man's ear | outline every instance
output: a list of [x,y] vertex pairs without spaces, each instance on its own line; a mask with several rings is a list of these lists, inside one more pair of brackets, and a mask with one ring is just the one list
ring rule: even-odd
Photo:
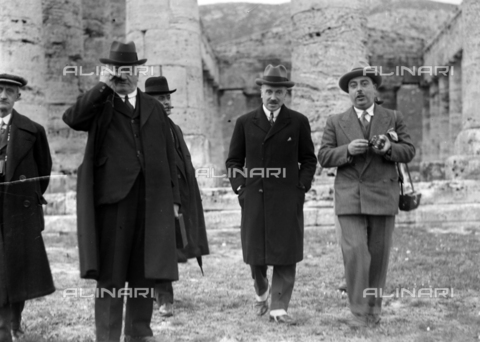
[[17,101],[20,100],[21,97],[21,93],[19,92],[17,97]]

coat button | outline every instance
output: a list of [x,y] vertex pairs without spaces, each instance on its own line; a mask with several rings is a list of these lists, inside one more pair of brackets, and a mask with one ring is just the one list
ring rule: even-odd
[[19,178],[20,181],[25,181],[26,180],[26,176],[25,175],[21,175]]
[[258,191],[259,193],[263,193],[263,189],[259,189]]
[[181,178],[181,175],[179,174],[176,175],[178,176],[176,177]]
[[30,201],[29,200],[25,200],[23,204],[24,204],[24,207],[29,207],[30,205]]

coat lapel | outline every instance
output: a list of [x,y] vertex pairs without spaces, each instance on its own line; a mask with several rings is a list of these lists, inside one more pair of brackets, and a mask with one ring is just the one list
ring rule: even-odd
[[352,105],[352,107],[342,114],[342,118],[340,120],[340,125],[342,129],[349,139],[351,141],[358,139],[364,139],[364,135],[356,113]]
[[148,120],[153,111],[156,101],[155,99],[151,97],[147,97],[143,92],[138,89],[137,104],[137,105],[141,106],[140,109],[140,128],[142,128]]
[[[265,141],[277,133],[290,124],[291,119],[290,116],[290,112],[288,108],[284,105],[283,105],[273,126],[268,132],[266,138],[265,136]],[[267,119],[268,126],[269,125],[270,127],[270,124]],[[266,120],[266,116],[264,114],[265,118]]]
[[131,117],[131,114],[129,109],[125,103],[120,97],[118,94],[114,93],[113,98],[115,110],[127,116],[127,117]]
[[270,123],[269,123],[263,110],[263,106],[261,106],[255,113],[255,114],[252,120],[253,124],[260,128],[262,130],[266,133],[268,133],[271,127]]
[[389,123],[390,125],[391,118],[388,112],[386,111],[381,107],[375,104],[374,109],[374,115],[372,119],[370,134],[369,138],[371,139],[374,135],[378,135],[385,134],[389,128]]
[[10,140],[7,146],[6,180],[7,182],[12,181],[13,176],[16,168],[25,155],[32,147],[36,140],[35,133],[38,131],[31,121],[19,114],[13,109],[10,125]]

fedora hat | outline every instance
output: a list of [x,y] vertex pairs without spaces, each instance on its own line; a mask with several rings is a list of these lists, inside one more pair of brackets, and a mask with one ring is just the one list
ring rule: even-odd
[[129,42],[125,44],[117,41],[113,41],[110,50],[109,58],[99,58],[100,62],[106,64],[110,64],[118,66],[127,66],[140,65],[146,63],[147,59],[138,60],[136,49],[134,42]]
[[10,74],[9,74],[3,73],[5,74],[0,74],[0,83],[14,85],[19,87],[23,87],[29,82],[22,77]]
[[157,94],[169,94],[173,93],[177,90],[176,89],[170,90],[169,89],[168,83],[166,78],[162,76],[157,76],[159,77],[151,77],[146,80],[145,85],[145,93],[152,95]]
[[342,76],[339,81],[339,86],[344,92],[348,93],[348,85],[350,80],[357,77],[364,76],[368,77],[379,87],[382,82],[382,77],[378,74],[378,70],[372,67],[365,63],[359,63],[353,67],[350,72],[347,73]]
[[286,68],[282,65],[275,66],[275,67],[270,64],[265,68],[265,70],[262,78],[257,78],[255,81],[257,85],[264,85],[262,84],[280,87],[284,87],[291,88],[296,84],[287,78],[287,72]]

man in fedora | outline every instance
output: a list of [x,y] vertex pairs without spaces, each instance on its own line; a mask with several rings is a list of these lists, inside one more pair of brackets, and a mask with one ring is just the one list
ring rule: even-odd
[[[174,142],[175,156],[180,193],[181,205],[181,213],[183,214],[188,243],[185,248],[177,250],[178,261],[181,262],[192,258],[196,258],[201,268],[202,263],[202,255],[209,255],[209,250],[201,197],[192,162],[190,153],[180,128],[168,117],[167,119]],[[147,78],[145,85],[145,92],[153,97],[162,104],[166,112],[167,116],[171,116],[171,95],[176,89],[170,90],[167,79],[163,76]],[[165,317],[173,316],[173,308],[174,298],[172,281],[165,281],[156,283],[155,290],[155,295],[159,308],[159,313]]]
[[133,41],[126,44],[113,41],[109,58],[100,58],[101,62],[108,65],[110,70],[122,67],[115,75],[106,73],[101,76],[98,84],[78,98],[77,102],[64,113],[63,120],[73,129],[89,133],[83,162],[78,169],[77,203],[78,237],[81,278],[97,279],[97,294],[95,300],[96,341],[119,341],[122,325],[123,296],[119,292],[127,282],[131,291],[127,296],[124,334],[126,342],[155,341],[150,326],[153,309],[153,290],[156,280],[178,280],[175,235],[175,218],[178,214],[180,199],[176,169],[174,145],[164,109],[156,100],[137,89],[138,78],[134,67],[145,63],[146,59],[138,60]]
[[[295,281],[296,264],[303,259],[304,228],[303,223],[303,205],[306,192],[310,189],[317,162],[314,151],[309,122],[307,117],[286,107],[284,103],[289,89],[295,84],[287,78],[286,68],[282,65],[277,66],[267,65],[262,78],[256,79],[256,84],[261,86],[261,96],[263,105],[257,109],[238,118],[234,130],[226,163],[233,191],[237,194],[242,209],[241,238],[244,262],[250,265],[256,294],[255,308],[258,315],[264,315],[269,309],[268,299],[271,292],[270,320],[280,323],[295,324],[295,320],[287,312]],[[271,286],[267,278],[267,269],[269,265],[273,266],[273,276]]]
[[47,256],[41,233],[44,228],[43,206],[46,202],[43,196],[48,186],[52,165],[50,152],[45,130],[42,126],[16,111],[13,107],[20,98],[20,89],[26,85],[27,81],[19,76],[8,74],[0,74],[0,342],[9,342],[18,339],[24,334],[21,325],[22,313],[26,300],[40,297],[53,293],[55,290]]
[[[330,116],[327,120],[318,156],[321,167],[337,167],[335,182],[335,210],[341,229],[341,245],[344,261],[348,296],[352,314],[346,322],[353,327],[365,326],[379,323],[382,303],[381,292],[385,285],[395,217],[398,212],[399,190],[396,162],[407,163],[413,159],[415,151],[401,113],[386,109],[374,103],[377,90],[382,81],[381,76],[375,73],[375,69],[363,64],[354,68],[340,78],[339,85],[342,90],[349,94],[352,106],[343,113]],[[369,141],[375,136],[382,136],[386,140],[384,146],[370,146]]]

